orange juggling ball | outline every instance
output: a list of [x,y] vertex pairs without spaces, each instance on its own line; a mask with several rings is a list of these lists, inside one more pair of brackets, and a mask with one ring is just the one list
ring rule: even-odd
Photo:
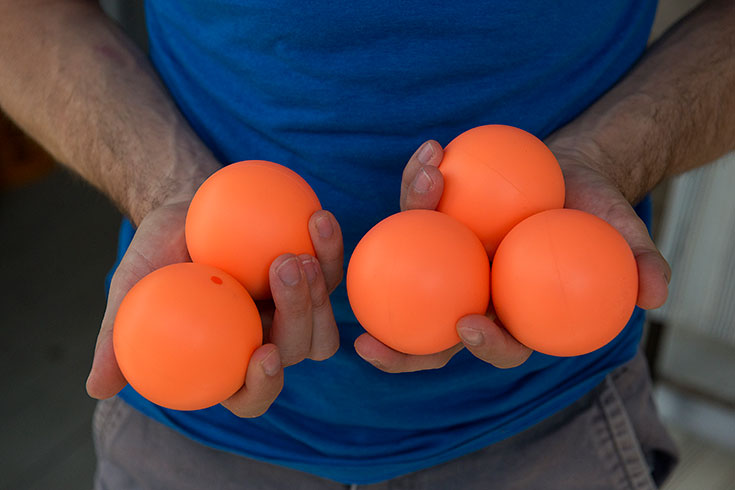
[[539,352],[557,356],[572,356],[585,354],[602,347],[612,340],[624,327],[633,313],[638,291],[638,272],[634,256],[624,237],[607,222],[593,215],[573,209],[557,209],[543,212],[528,218],[513,228],[501,243],[494,257],[492,271],[492,299],[498,317],[507,329],[518,341]]
[[207,408],[227,399],[243,386],[250,357],[262,341],[262,328],[258,310],[245,288],[229,275],[213,267],[194,263],[181,263],[167,266],[150,273],[138,282],[123,299],[116,316],[113,333],[113,342],[116,359],[125,378],[138,393],[152,402],[171,409],[192,410]]
[[274,259],[285,253],[315,255],[308,228],[309,219],[313,213],[322,208],[317,196],[305,180],[295,172],[279,164],[258,160],[252,160],[227,165],[209,177],[197,191],[189,207],[185,228],[187,248],[193,261],[217,267],[229,273],[241,282],[256,300],[270,298],[269,269]]
[[439,168],[444,178],[444,191],[436,210],[447,214],[462,222],[475,232],[492,258],[499,243],[512,227],[524,219],[541,211],[563,207],[565,192],[563,175],[556,159],[546,145],[532,134],[514,127],[502,125],[487,125],[471,129],[459,135],[446,146]]
[[370,334],[389,347],[408,354],[431,354],[447,349],[460,342],[456,329],[456,322],[467,314],[484,314],[488,307],[490,274],[488,258],[480,241],[467,227],[445,214],[427,210],[411,210],[392,215],[375,225],[356,246],[349,263],[346,282],[350,304],[357,319]]

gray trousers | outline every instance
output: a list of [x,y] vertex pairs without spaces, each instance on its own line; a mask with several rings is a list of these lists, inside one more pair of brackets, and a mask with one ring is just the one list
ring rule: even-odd
[[252,460],[204,446],[141,414],[116,397],[100,402],[95,413],[93,425],[98,464],[94,488],[98,490],[164,490],[227,490],[232,489],[263,490],[279,489],[290,490],[406,490],[410,489],[569,490],[640,490],[657,488],[670,473],[677,461],[676,448],[658,418],[651,396],[651,385],[645,361],[639,354],[635,359],[611,373],[601,384],[571,406],[523,432],[487,448],[437,466],[383,482],[369,485],[346,485],[298,471]]

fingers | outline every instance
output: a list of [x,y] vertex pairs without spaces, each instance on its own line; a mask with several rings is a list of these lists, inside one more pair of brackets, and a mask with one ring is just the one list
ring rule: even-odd
[[270,270],[270,281],[275,307],[269,333],[270,340],[279,347],[281,359],[284,366],[296,364],[304,359],[323,360],[332,356],[339,347],[339,337],[328,294],[335,289],[342,279],[344,254],[341,228],[332,213],[322,209],[312,215],[309,222],[309,230],[317,258],[306,255],[285,254],[274,261]]
[[427,355],[409,355],[394,350],[386,346],[366,332],[356,339],[354,345],[356,352],[365,360],[382,371],[390,373],[411,372],[432,369],[438,369],[446,365],[453,356],[463,348],[462,344],[459,344],[439,353]]
[[339,339],[338,330],[333,313],[324,275],[320,269],[320,264],[315,258],[308,255],[300,255],[301,264],[304,271],[309,288],[312,316],[312,331],[309,358],[319,361],[327,359],[335,353],[339,346]]
[[270,341],[279,347],[281,359],[284,366],[293,365],[308,357],[310,351],[312,331],[312,308],[309,288],[301,262],[298,257],[292,254],[284,254],[276,259],[270,267],[270,281],[273,298],[276,308],[270,333]]
[[519,366],[525,362],[533,351],[517,341],[508,331],[497,324],[493,319],[483,315],[468,315],[459,320],[457,324],[457,331],[465,346],[472,354],[496,367],[505,369]]
[[485,315],[469,315],[460,319],[457,325],[457,331],[463,343],[436,354],[418,356],[405,354],[389,348],[367,333],[357,338],[354,345],[359,356],[380,370],[391,373],[408,372],[442,368],[458,352],[465,346],[474,356],[501,369],[516,367],[522,364],[530,357],[532,350],[518,342],[507,330]]
[[434,210],[438,205],[442,195],[444,185],[443,176],[438,168],[430,166],[423,166],[419,170],[415,179],[407,191],[401,211],[413,209],[425,209]]
[[324,360],[334,354],[339,346],[339,337],[328,294],[325,276],[317,260],[309,255],[296,256],[292,254],[284,254],[274,261],[270,270],[270,280],[275,310],[269,334],[270,341],[278,346],[283,366],[293,365],[305,359]]
[[267,344],[256,349],[249,362],[244,386],[232,396],[220,403],[237,416],[245,418],[257,417],[265,413],[278,396],[283,386],[284,376],[278,349],[274,344]]
[[309,229],[311,238],[321,269],[323,272],[327,288],[330,293],[337,287],[343,278],[344,260],[343,238],[340,227],[335,217],[329,211],[321,210],[314,213],[310,219],[309,224]]
[[430,140],[423,144],[412,156],[404,169],[401,186],[400,205],[402,211],[410,209],[435,209],[439,202],[443,189],[443,177],[438,168],[444,152],[438,142]]

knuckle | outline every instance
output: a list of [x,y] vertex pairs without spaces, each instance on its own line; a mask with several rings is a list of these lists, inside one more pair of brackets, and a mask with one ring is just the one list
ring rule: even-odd
[[330,358],[338,351],[339,347],[339,342],[335,342],[317,349],[312,352],[310,359],[317,361],[322,361],[326,360]]
[[328,359],[332,356],[331,355],[325,351],[317,351],[313,353],[312,354],[309,358],[314,361],[323,361]]
[[286,321],[297,322],[301,322],[305,319],[311,317],[312,309],[310,296],[309,298],[307,291],[306,293],[293,298],[292,297],[290,302],[281,308],[281,313]]
[[450,357],[444,357],[439,359],[438,359],[436,364],[432,367],[435,369],[440,369],[444,367],[449,363]]
[[414,169],[415,165],[412,157],[404,167],[402,174],[402,180],[405,185],[410,184],[413,177]]
[[407,369],[400,364],[390,364],[388,365],[380,363],[374,363],[375,367],[387,373],[395,374],[399,373],[413,371]]
[[270,407],[271,403],[267,402],[268,403],[261,403],[256,405],[245,407],[238,407],[234,412],[238,417],[243,418],[256,418],[261,416],[267,412]]
[[529,355],[521,355],[523,356],[505,357],[501,357],[486,361],[495,367],[501,369],[509,369],[517,367],[524,363],[528,359]]
[[326,281],[328,290],[330,292],[337,288],[338,285],[343,281],[344,277],[344,268],[342,267],[340,261],[340,265],[335,271],[331,278]]
[[522,362],[506,360],[496,360],[492,362],[489,362],[495,367],[501,369],[510,369],[518,366],[523,363]]
[[634,210],[627,201],[616,201],[608,207],[605,217],[607,221],[617,228],[624,234],[634,234],[638,231],[645,230],[645,225],[641,219],[636,215]]
[[283,348],[281,352],[282,366],[285,367],[291,366],[297,364],[306,359],[309,353],[307,349],[303,347],[297,347],[287,352]]
[[317,310],[322,310],[330,305],[329,300],[329,296],[325,288],[321,287],[317,287],[312,293],[312,311]]

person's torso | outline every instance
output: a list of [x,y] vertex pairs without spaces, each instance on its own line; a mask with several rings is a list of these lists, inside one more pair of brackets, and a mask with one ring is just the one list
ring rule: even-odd
[[[574,117],[622,77],[643,52],[655,11],[655,1],[621,0],[606,2],[405,1],[341,2],[148,0],[146,13],[150,40],[151,58],[184,115],[223,164],[250,159],[272,160],[296,170],[315,189],[325,209],[334,212],[344,231],[346,258],[367,229],[397,210],[402,169],[415,149],[428,138],[444,144],[465,130],[483,124],[506,124],[523,128],[542,138]],[[343,346],[333,358],[320,363],[307,361],[287,369],[284,391],[264,417],[241,421],[219,406],[199,412],[172,412],[148,404],[128,388],[122,396],[143,411],[208,444],[349,483],[373,482],[425,467],[480,448],[515,433],[573,402],[612,369],[634,355],[642,327],[639,310],[621,335],[600,351],[576,358],[556,358],[534,353],[526,364],[510,370],[499,370],[462,351],[442,370],[388,375],[363,362],[351,345],[361,331],[350,311],[343,285],[332,295]]]

